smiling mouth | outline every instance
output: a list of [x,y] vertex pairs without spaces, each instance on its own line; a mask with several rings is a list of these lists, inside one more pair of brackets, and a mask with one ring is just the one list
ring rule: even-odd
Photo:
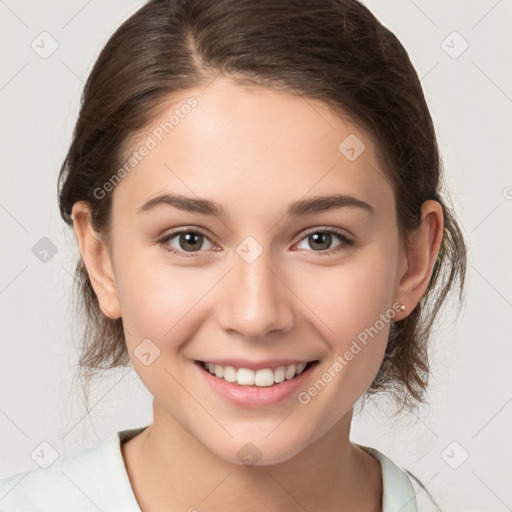
[[268,387],[290,380],[307,371],[319,361],[314,361],[304,362],[296,364],[286,365],[275,368],[265,368],[254,370],[242,367],[238,368],[228,365],[222,365],[210,363],[202,361],[196,361],[201,367],[212,375],[227,382],[237,384],[241,386]]

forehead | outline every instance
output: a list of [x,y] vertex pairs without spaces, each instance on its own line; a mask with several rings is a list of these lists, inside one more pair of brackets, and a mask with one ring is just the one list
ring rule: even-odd
[[138,208],[152,196],[166,191],[188,196],[211,197],[224,204],[237,215],[236,207],[252,208],[253,215],[262,215],[271,208],[283,208],[291,201],[310,195],[322,195],[328,193],[349,193],[367,202],[380,203],[394,195],[384,175],[371,137],[363,130],[335,113],[321,102],[262,87],[243,88],[219,77],[205,89],[191,89],[174,96],[162,104],[157,116],[132,142],[125,163],[125,176],[114,190],[114,208],[135,214]]

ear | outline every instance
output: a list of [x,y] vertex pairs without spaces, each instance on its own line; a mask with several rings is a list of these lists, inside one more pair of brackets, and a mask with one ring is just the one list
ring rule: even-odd
[[90,213],[90,209],[87,203],[83,201],[79,201],[73,205],[72,212],[73,226],[77,239],[82,258],[87,269],[92,286],[97,296],[102,312],[108,317],[112,319],[116,319],[121,317],[121,312],[117,292],[113,267],[106,243],[98,232],[94,230]]
[[428,200],[423,203],[421,210],[421,223],[415,232],[411,234],[407,246],[406,263],[402,272],[397,292],[397,297],[405,306],[405,312],[409,312],[414,309],[427,289],[432,273],[434,265],[442,243],[444,227],[442,206],[437,201]]

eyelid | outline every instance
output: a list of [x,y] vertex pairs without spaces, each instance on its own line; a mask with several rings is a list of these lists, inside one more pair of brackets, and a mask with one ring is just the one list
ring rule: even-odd
[[313,233],[325,232],[334,233],[338,235],[347,239],[351,239],[356,238],[348,230],[326,226],[316,226],[316,227],[308,229],[302,233],[304,233],[302,237],[299,241],[301,241],[307,236]]

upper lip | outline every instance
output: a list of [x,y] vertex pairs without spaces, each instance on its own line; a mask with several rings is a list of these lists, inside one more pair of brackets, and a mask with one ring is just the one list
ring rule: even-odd
[[306,364],[316,360],[314,359],[276,359],[260,361],[251,361],[244,359],[236,358],[238,359],[218,359],[215,358],[211,359],[204,359],[198,361],[224,366],[231,366],[235,368],[245,368],[253,370],[266,369],[266,368],[275,369],[281,366],[288,366],[294,364],[298,364],[302,363]]

